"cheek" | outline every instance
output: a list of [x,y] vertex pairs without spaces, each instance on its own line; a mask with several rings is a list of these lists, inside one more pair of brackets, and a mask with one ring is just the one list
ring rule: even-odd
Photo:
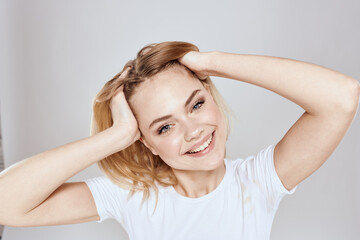
[[217,146],[223,146],[226,144],[227,132],[227,128],[226,119],[218,107],[214,102],[213,104],[209,105],[209,113],[207,116],[207,121],[208,123],[213,125],[216,126],[218,143],[219,145]]
[[157,145],[158,145],[158,150],[160,155],[163,159],[167,157],[165,156],[169,156],[180,153],[181,139],[178,135],[179,134],[171,134],[167,137],[163,138],[163,140],[159,141]]
[[[160,140],[155,143],[158,152],[160,156],[163,160],[170,159],[177,155],[181,154],[181,147],[183,144],[184,139],[183,138],[183,133],[178,133],[179,129],[178,128],[167,137],[160,137]],[[199,116],[198,121],[205,125],[209,125],[216,126],[219,131],[219,137],[223,138],[225,127],[224,120],[222,116],[221,112],[215,102],[210,102],[206,107],[203,112]]]
[[215,103],[216,102],[210,102],[212,103],[208,104],[207,108],[203,117],[205,118],[208,123],[213,124],[219,126],[222,124],[223,120],[222,121],[222,116],[221,112],[218,107]]

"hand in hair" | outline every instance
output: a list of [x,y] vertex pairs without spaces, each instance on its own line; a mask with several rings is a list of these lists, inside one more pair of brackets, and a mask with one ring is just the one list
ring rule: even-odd
[[124,133],[124,130],[127,134],[125,135],[130,137],[128,145],[130,145],[134,142],[140,138],[140,132],[138,128],[138,124],[136,119],[133,113],[130,108],[123,91],[123,84],[117,91],[117,92],[112,98],[110,102],[110,107],[112,115],[113,123],[113,128],[118,129]]
[[210,75],[208,71],[207,72],[208,66],[208,56],[211,52],[205,52],[191,51],[187,53],[182,57],[178,59],[179,62],[187,67],[197,75],[200,80],[204,80]]

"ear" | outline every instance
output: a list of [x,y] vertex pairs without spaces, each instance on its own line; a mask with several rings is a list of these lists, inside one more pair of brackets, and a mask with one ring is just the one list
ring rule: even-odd
[[159,155],[151,145],[142,137],[139,138],[139,139],[151,152],[155,155]]

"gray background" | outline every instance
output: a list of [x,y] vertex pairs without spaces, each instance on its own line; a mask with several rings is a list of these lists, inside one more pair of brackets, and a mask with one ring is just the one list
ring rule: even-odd
[[[91,112],[91,101],[102,85],[120,71],[127,60],[134,58],[136,53],[146,44],[171,40],[188,41],[197,45],[201,51],[217,51],[285,57],[318,64],[342,72],[355,78],[360,79],[360,33],[359,1],[337,1],[322,0],[302,1],[236,1],[232,0],[214,1],[125,1],[31,0],[0,1],[1,46],[0,53],[0,86],[2,126],[5,167],[32,155],[88,136]],[[357,173],[360,168],[360,120],[358,115],[342,142],[329,159],[320,169],[299,185],[296,193],[283,199],[274,221],[271,239],[329,239],[359,239],[360,231],[360,190],[360,178]],[[213,78],[216,85],[237,116],[227,147],[230,158],[245,157],[253,154],[272,143],[278,142],[295,121],[302,115],[303,109],[292,102],[268,90],[238,81],[220,78]],[[73,225],[27,228],[5,227],[3,240],[25,239],[128,239],[117,221],[109,220],[101,224],[93,222]],[[99,175],[99,169],[94,165],[70,179],[75,181]]]

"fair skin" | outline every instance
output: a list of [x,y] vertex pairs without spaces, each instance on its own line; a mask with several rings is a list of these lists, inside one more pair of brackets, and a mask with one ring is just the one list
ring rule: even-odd
[[[176,133],[176,137],[171,136],[172,141],[165,143],[160,137],[150,136],[150,129],[147,133],[143,124],[161,115],[158,111],[151,112],[151,118],[143,118],[139,126],[126,101],[121,89],[112,101],[111,108],[115,123],[111,128],[87,138],[68,144],[28,158],[8,168],[0,174],[0,224],[11,226],[36,226],[68,224],[92,221],[99,219],[91,193],[85,183],[65,183],[69,178],[108,155],[125,148],[141,137],[138,128],[144,133],[144,141],[154,152],[162,156],[174,167],[186,173],[192,165],[188,164],[191,158],[180,155],[197,140],[203,128],[203,134],[221,128],[220,120],[216,118],[207,120],[202,119],[203,112],[193,113],[182,108],[174,112],[175,107],[183,104],[184,98],[176,97],[166,110],[173,115],[174,131],[166,136]],[[311,64],[291,60],[272,57],[245,55],[216,52],[205,53],[189,52],[180,61],[202,78],[209,75],[239,80],[268,89],[294,102],[306,111],[289,130],[276,146],[274,156],[275,168],[286,189],[291,189],[319,168],[328,158],[344,136],[354,117],[358,106],[360,86],[356,80],[337,72]],[[192,188],[186,184],[192,183],[191,174],[177,175],[183,180],[182,185],[177,189],[179,193],[187,193],[191,196],[197,190],[201,191],[200,195],[214,188],[222,174],[213,170],[221,167],[220,155],[222,148],[217,146],[211,154],[211,168],[202,161],[196,165],[196,171],[209,171],[204,176],[211,180],[209,186],[202,184],[196,185]],[[165,153],[161,144],[169,144],[175,152]],[[185,97],[195,86],[189,80]],[[171,156],[176,158],[179,162],[171,162]],[[186,118],[191,122],[184,122]],[[215,112],[216,108],[210,110]]]
[[[213,99],[208,89],[203,86],[198,79],[187,73],[185,69],[176,67],[175,69],[169,69],[158,74],[151,79],[140,85],[135,94],[131,99],[130,103],[133,107],[140,130],[143,136],[140,140],[156,155],[159,155],[164,162],[172,168],[179,184],[173,187],[181,194],[188,197],[200,197],[214,190],[221,181],[225,173],[224,155],[226,140],[226,125],[225,120]],[[190,154],[186,154],[195,144],[200,143],[204,138],[209,139],[207,136],[215,131],[214,142],[215,146],[210,152],[203,156],[199,157],[194,157]],[[153,124],[150,129],[149,125],[156,119],[166,115],[172,115],[172,117]],[[183,106],[195,90],[198,90],[187,106]]]
[[360,92],[360,85],[358,81],[348,76],[320,66],[294,60],[274,57],[236,54],[219,52],[200,53],[196,52],[190,52],[179,61],[187,66],[201,78],[209,75],[233,79],[256,85],[270,90],[296,103],[304,109],[304,113],[276,145],[274,151],[274,162],[276,171],[285,188],[289,190],[293,188],[319,168],[329,157],[338,145],[346,133],[356,113],[358,105]]

